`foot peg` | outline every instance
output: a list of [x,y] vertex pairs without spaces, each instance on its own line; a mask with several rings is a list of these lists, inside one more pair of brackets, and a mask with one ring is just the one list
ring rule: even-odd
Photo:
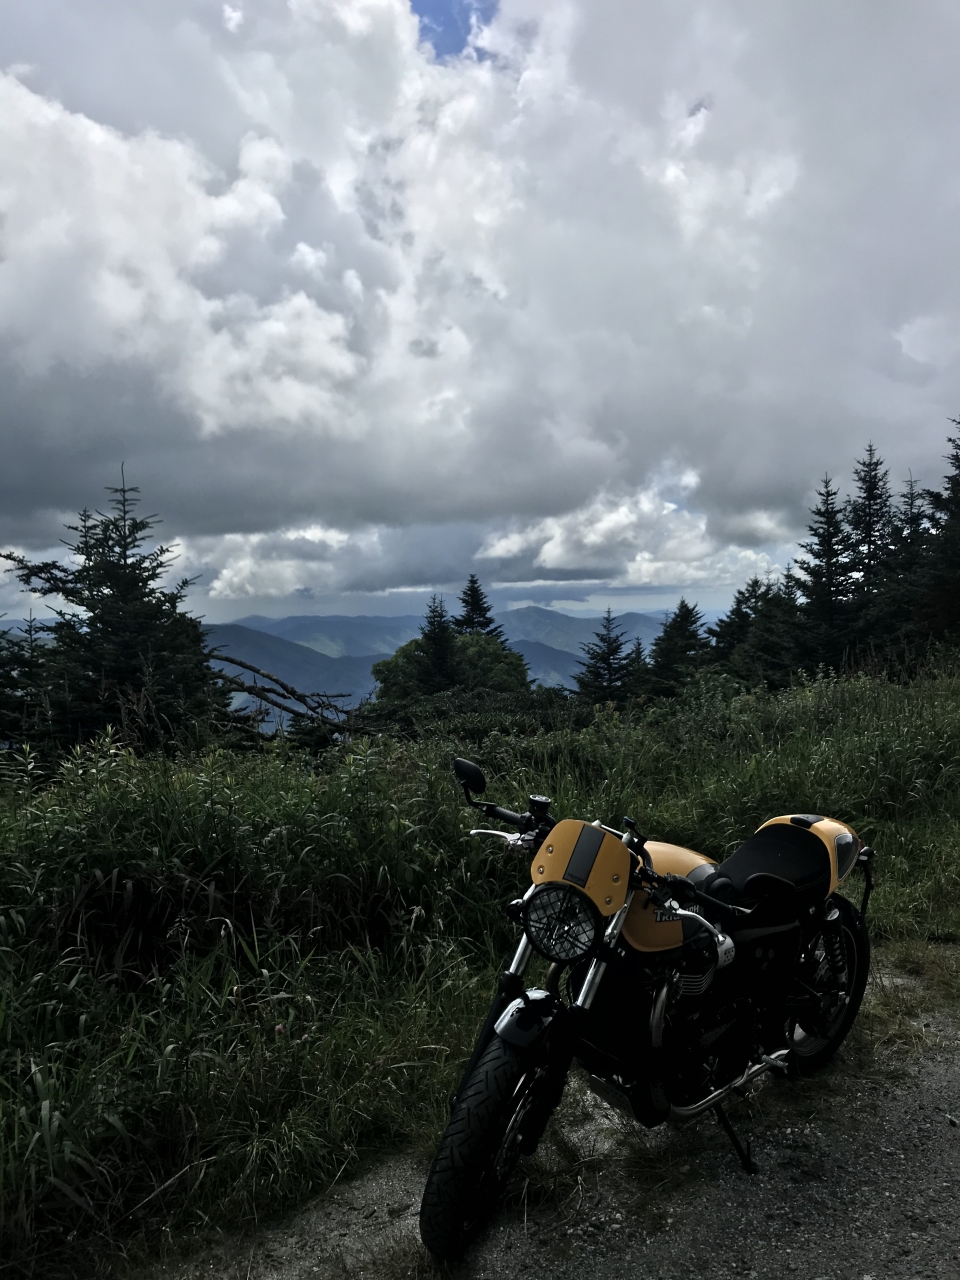
[[761,1060],[770,1070],[778,1072],[783,1076],[787,1076],[789,1072],[788,1064],[782,1058],[776,1057],[772,1057],[765,1055],[761,1055]]

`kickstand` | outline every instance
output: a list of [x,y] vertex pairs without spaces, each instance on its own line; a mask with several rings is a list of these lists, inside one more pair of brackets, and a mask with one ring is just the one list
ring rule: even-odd
[[758,1170],[751,1156],[749,1139],[745,1148],[721,1105],[718,1101],[713,1108],[718,1121],[730,1140],[740,1160],[743,1169],[749,1174],[756,1174]]

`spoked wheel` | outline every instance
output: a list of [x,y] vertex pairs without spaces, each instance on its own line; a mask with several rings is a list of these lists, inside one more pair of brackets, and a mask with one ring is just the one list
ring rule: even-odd
[[498,1206],[520,1156],[534,1150],[552,1108],[546,1102],[547,1072],[542,1060],[536,1061],[495,1037],[458,1098],[428,1175],[420,1212],[420,1234],[428,1250],[439,1260],[455,1259],[465,1250]]
[[840,940],[848,979],[843,990],[830,962],[825,938],[821,935],[814,939],[800,962],[799,976],[807,988],[813,989],[819,995],[819,1008],[789,1019],[786,1029],[790,1056],[787,1063],[798,1073],[806,1074],[816,1070],[830,1059],[850,1031],[861,1006],[868,976],[870,957],[869,937],[857,909],[845,899],[837,897],[834,901],[840,913]]

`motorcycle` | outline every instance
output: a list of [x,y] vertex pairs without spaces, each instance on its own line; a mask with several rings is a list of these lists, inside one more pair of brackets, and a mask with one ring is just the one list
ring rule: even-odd
[[[859,1012],[869,972],[870,947],[865,918],[873,883],[872,852],[844,822],[812,813],[772,817],[720,864],[689,849],[643,837],[633,819],[623,818],[623,832],[596,822],[553,818],[547,796],[531,795],[523,815],[477,799],[487,788],[479,766],[459,758],[453,765],[468,804],[515,831],[483,828],[469,834],[496,837],[531,855],[531,887],[505,909],[523,931],[451,1103],[450,1118],[429,1171],[420,1211],[420,1238],[437,1260],[451,1260],[461,1255],[499,1205],[519,1158],[535,1151],[575,1063],[596,1095],[648,1129],[714,1112],[748,1173],[756,1167],[722,1107],[725,1099],[765,1073],[806,1074],[822,1066],[845,1040]],[[524,974],[535,953],[549,963],[543,988],[525,988]],[[839,891],[857,867],[865,883],[859,909]]]

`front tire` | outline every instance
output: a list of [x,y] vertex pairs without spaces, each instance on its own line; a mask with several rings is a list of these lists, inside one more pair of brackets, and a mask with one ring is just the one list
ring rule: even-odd
[[546,1100],[547,1072],[541,1056],[514,1048],[495,1036],[459,1095],[429,1171],[420,1211],[420,1235],[427,1249],[438,1260],[451,1260],[461,1255],[498,1206],[520,1156],[534,1150],[553,1107]]
[[814,1072],[831,1059],[851,1029],[861,1006],[868,977],[870,958],[869,936],[859,912],[847,899],[836,897],[834,902],[840,913],[840,936],[848,977],[845,1000],[839,1000],[839,987],[828,960],[822,934],[814,939],[801,962],[801,977],[822,996],[821,1010],[814,1016],[808,1015],[790,1019],[787,1025],[787,1042],[791,1052],[786,1065],[797,1074],[805,1075]]

